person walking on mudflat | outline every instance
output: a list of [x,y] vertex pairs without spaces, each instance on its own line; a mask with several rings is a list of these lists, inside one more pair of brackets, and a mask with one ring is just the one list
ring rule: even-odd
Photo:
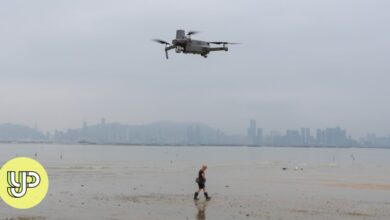
[[198,200],[198,198],[199,192],[203,190],[206,200],[210,200],[211,198],[208,194],[205,185],[206,181],[205,172],[207,168],[206,164],[205,166],[204,164],[199,171],[198,176],[196,179],[196,181],[198,185],[198,191],[195,192],[194,196],[194,200]]

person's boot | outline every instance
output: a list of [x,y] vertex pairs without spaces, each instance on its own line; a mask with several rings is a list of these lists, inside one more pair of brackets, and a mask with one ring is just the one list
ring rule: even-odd
[[206,191],[205,193],[204,191],[204,195],[206,198],[206,200],[210,200],[211,198]]
[[194,194],[194,200],[198,200],[198,194],[200,193],[196,192]]

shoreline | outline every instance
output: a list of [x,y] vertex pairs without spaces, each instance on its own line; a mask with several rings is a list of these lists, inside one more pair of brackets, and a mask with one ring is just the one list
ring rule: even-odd
[[0,141],[0,144],[28,144],[37,145],[41,144],[50,145],[66,145],[73,146],[71,145],[86,146],[113,146],[146,147],[203,147],[242,147],[265,148],[319,148],[342,149],[354,149],[352,148],[361,149],[390,149],[390,147],[384,147],[376,146],[372,147],[368,146],[317,146],[313,145],[289,146],[280,146],[258,145],[252,145],[230,144],[196,144],[198,145],[192,144],[157,144],[153,143],[149,144],[141,143],[81,143],[77,142],[73,143],[67,143],[47,142],[41,141],[43,142],[19,141]]

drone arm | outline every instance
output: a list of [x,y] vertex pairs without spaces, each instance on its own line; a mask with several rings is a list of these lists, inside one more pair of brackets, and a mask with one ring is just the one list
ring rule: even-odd
[[168,59],[168,51],[175,48],[175,46],[173,45],[169,46],[168,45],[165,49],[166,59]]
[[213,48],[211,47],[207,49],[211,52],[212,51],[228,51],[228,48],[224,46],[225,47],[216,47]]

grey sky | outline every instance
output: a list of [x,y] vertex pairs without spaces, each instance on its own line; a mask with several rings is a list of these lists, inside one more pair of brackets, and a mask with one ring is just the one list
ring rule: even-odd
[[[302,127],[331,127],[339,125],[345,128],[354,136],[363,135],[367,132],[376,132],[382,136],[390,133],[389,101],[390,89],[390,28],[389,1],[361,0],[330,0],[326,1],[298,0],[241,1],[225,0],[212,1],[208,0],[192,1],[175,0],[161,1],[140,0],[134,1],[64,1],[1,1],[0,9],[0,123],[9,122],[31,125],[38,123],[39,128],[46,131],[80,126],[83,120],[93,124],[103,117],[110,121],[137,124],[161,120],[206,122],[227,132],[244,134],[249,119],[257,119],[259,126],[268,130]],[[200,56],[171,53],[169,61],[165,60],[162,46],[152,42],[151,38],[159,38],[171,41],[175,34],[175,29],[181,29],[202,31],[195,39],[236,41],[244,44],[230,47],[230,51],[212,53],[207,60]]]

